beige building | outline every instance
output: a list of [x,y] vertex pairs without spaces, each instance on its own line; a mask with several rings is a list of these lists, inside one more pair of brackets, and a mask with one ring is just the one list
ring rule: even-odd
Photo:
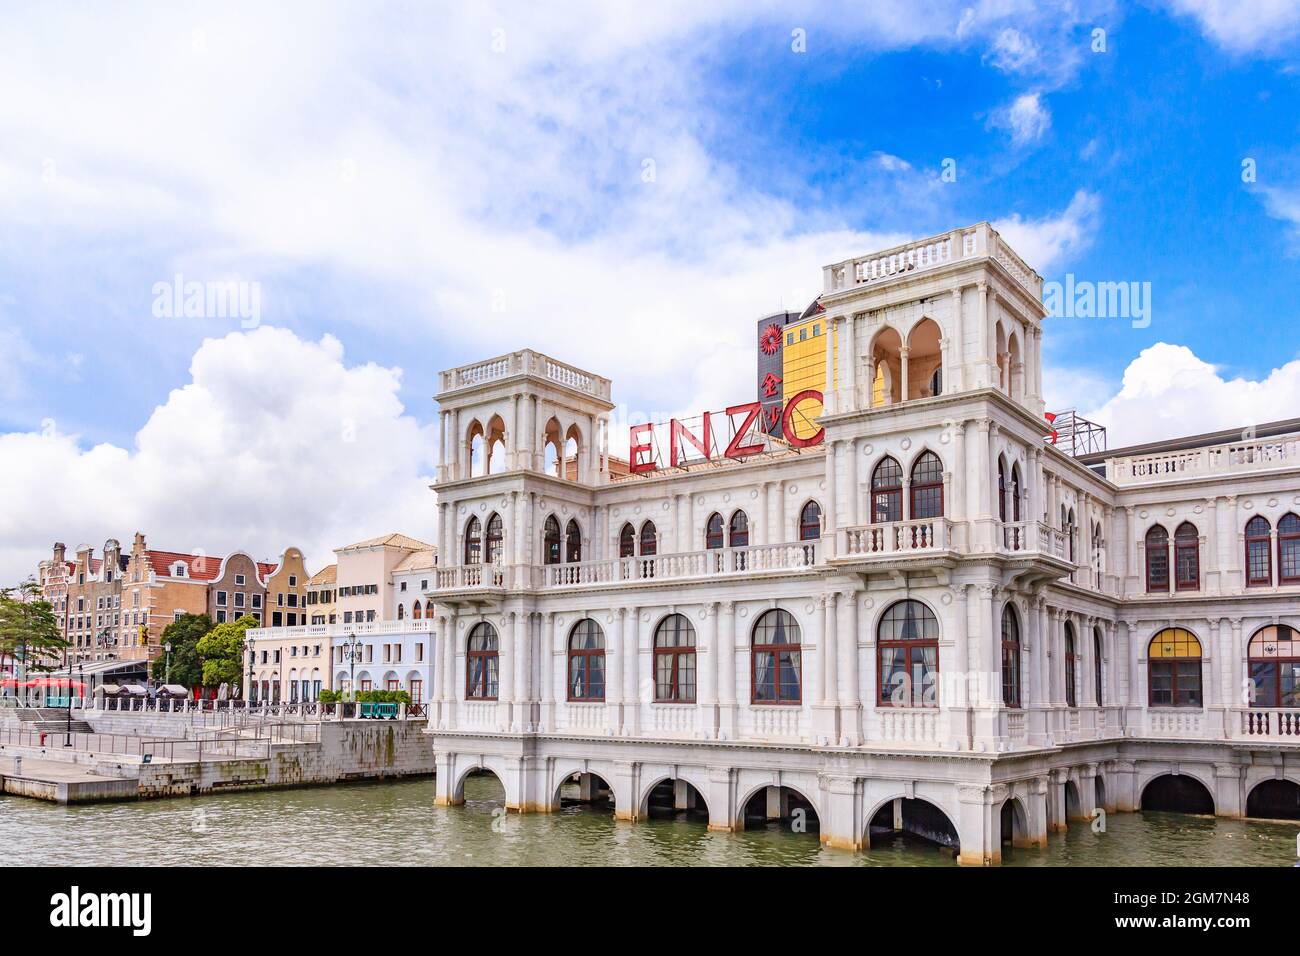
[[272,627],[292,627],[308,623],[307,599],[309,574],[306,569],[302,553],[299,548],[291,547],[285,550],[277,566],[266,578],[266,613],[261,620]]
[[396,602],[393,588],[387,586],[396,567],[415,552],[433,550],[432,545],[405,535],[395,533],[337,548],[337,613],[339,622],[343,624],[396,620]]
[[331,564],[314,575],[309,579],[306,594],[308,623],[314,625],[334,624],[336,620],[336,608],[337,564]]

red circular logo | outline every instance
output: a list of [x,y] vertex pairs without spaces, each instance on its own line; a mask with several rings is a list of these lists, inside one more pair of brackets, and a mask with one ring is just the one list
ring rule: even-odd
[[779,350],[781,343],[781,329],[778,325],[774,324],[764,329],[760,337],[760,348],[763,353],[767,355],[773,355]]

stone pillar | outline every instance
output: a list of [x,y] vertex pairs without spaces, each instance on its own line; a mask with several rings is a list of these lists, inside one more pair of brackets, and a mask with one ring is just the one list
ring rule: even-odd
[[905,341],[900,347],[901,384],[900,391],[900,400],[906,402],[909,397],[909,359],[910,347]]
[[1068,770],[1058,768],[1050,771],[1049,776],[1048,798],[1049,812],[1049,828],[1055,832],[1065,832],[1068,828],[1066,806],[1065,785],[1068,778]]
[[1215,794],[1215,816],[1241,819],[1245,815],[1244,774],[1246,768],[1232,763],[1223,762],[1214,764]]
[[1096,788],[1097,764],[1086,764],[1079,772],[1079,778],[1076,784],[1079,796],[1079,812],[1075,819],[1081,821],[1090,822],[1093,818],[1097,806],[1096,799]]
[[705,798],[709,813],[708,830],[716,832],[732,832],[743,828],[743,820],[738,816],[743,810],[735,806],[738,798],[735,775],[735,771],[729,768],[710,767],[708,771],[708,786]]
[[823,594],[815,597],[813,618],[814,640],[817,650],[815,665],[811,670],[815,679],[809,686],[810,698],[813,703],[813,735],[816,742],[833,744],[839,740],[836,694],[837,671],[834,661],[836,653],[829,595]]
[[842,442],[829,442],[825,457],[825,471],[826,487],[823,517],[824,526],[822,540],[825,558],[835,557],[836,551],[837,532],[839,527],[837,512],[838,482],[838,471]]
[[832,849],[858,850],[863,847],[863,837],[866,827],[859,811],[858,784],[854,778],[834,776],[825,779],[823,789],[824,798],[820,837],[824,845]]
[[[629,613],[636,613],[624,607],[614,609],[614,633],[611,637],[607,636],[606,647],[606,728],[610,734],[619,734],[622,727],[622,712],[625,662],[626,632],[631,625],[628,619]],[[567,687],[568,675],[566,669],[565,679]],[[565,657],[567,669],[567,647]]]
[[950,349],[950,367],[944,369],[944,393],[966,388],[965,359],[965,339],[964,320],[962,308],[962,288],[954,288],[951,292],[952,331],[953,345]]
[[512,612],[513,647],[515,656],[514,679],[514,703],[512,729],[525,732],[531,722],[529,698],[530,694],[529,683],[528,624],[525,613]]
[[555,613],[545,612],[542,616],[540,649],[540,699],[541,703],[540,730],[545,733],[553,731],[555,727],[555,699],[554,674],[555,652],[559,638]]
[[1114,801],[1115,809],[1119,812],[1134,812],[1140,809],[1140,795],[1137,791],[1137,777],[1135,765],[1131,762],[1118,760],[1111,763],[1107,779],[1108,797]]
[[1031,848],[1046,849],[1048,840],[1048,796],[1049,790],[1048,777],[1037,777],[1030,785],[1026,801],[1028,805],[1027,815],[1027,832],[1022,839],[1018,840],[1013,837],[1013,847],[1018,848]]
[[1000,828],[1000,805],[995,809],[993,805],[993,789],[985,786],[959,784],[957,788],[958,806],[958,819],[954,821],[959,835],[960,846],[958,864],[970,866],[988,866],[999,865],[1001,861]]
[[838,319],[828,317],[825,323],[826,330],[825,351],[825,386],[823,390],[824,403],[824,413],[833,414],[837,411],[836,400],[834,326]]
[[978,293],[979,355],[979,367],[976,387],[987,387],[994,384],[994,375],[991,363],[991,335],[989,311],[989,290],[986,282],[980,282],[977,286]]
[[622,731],[624,735],[635,736],[639,734],[641,705],[640,674],[640,608],[631,608],[627,623],[625,627],[623,663],[624,681]]
[[859,502],[861,498],[859,487],[859,454],[856,440],[850,440],[845,443],[847,453],[846,458],[846,478],[844,492],[845,509],[844,516],[844,524],[849,527],[859,525]]
[[698,721],[697,731],[704,739],[715,739],[717,732],[718,692],[720,661],[721,656],[719,647],[718,606],[715,601],[704,605],[707,620],[703,641],[697,641],[697,673],[699,681],[697,717]]
[[839,665],[842,683],[839,695],[840,705],[840,724],[843,744],[847,746],[858,746],[861,741],[861,693],[859,681],[859,661],[858,594],[849,590],[840,596],[839,607],[841,626],[838,630],[837,638]]
[[1238,677],[1235,689],[1231,697],[1224,700],[1230,700],[1233,706],[1241,707],[1248,706],[1251,702],[1249,669],[1243,640],[1242,617],[1230,618],[1232,648],[1230,666],[1232,670]]
[[737,700],[735,612],[735,601],[723,601],[720,606],[721,618],[719,622],[719,738],[727,740],[736,739]]

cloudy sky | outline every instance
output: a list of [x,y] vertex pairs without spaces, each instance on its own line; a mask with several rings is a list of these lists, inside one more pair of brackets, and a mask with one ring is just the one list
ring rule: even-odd
[[[892,3],[592,2],[557,4],[33,4],[9,8],[0,29],[0,583],[22,579],[55,540],[96,545],[143,529],[154,547],[219,554],[240,546],[265,559],[296,543],[320,566],[335,545],[395,529],[432,540],[437,370],[529,345],[611,377],[626,413],[656,416],[722,406],[752,391],[754,319],[770,310],[803,307],[820,289],[822,264],[989,218],[1045,278],[1151,283],[1151,320],[1051,318],[1045,337],[1048,404],[1099,417],[1116,444],[1300,415],[1300,8],[1290,0],[1172,0],[1142,4],[916,0]],[[258,292],[258,316],[166,314],[156,290],[184,282],[239,282]]]

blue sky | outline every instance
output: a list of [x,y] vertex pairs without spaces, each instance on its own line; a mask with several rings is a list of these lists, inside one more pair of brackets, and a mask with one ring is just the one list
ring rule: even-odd
[[[1300,11],[1295,3],[1185,0],[1137,5],[988,3],[777,4],[727,2],[712,4],[449,5],[419,8],[336,4],[125,6],[111,13],[76,3],[15,12],[0,39],[0,478],[0,575],[14,578],[58,538],[95,543],[144,529],[158,547],[219,551],[242,545],[264,558],[295,542],[323,561],[332,546],[392,529],[431,538],[436,371],[526,344],[612,377],[627,413],[660,416],[740,399],[752,384],[754,318],[782,306],[801,307],[819,290],[823,263],[987,218],[1044,277],[1151,283],[1152,324],[1139,330],[1123,319],[1050,319],[1045,336],[1048,402],[1097,414],[1119,442],[1292,416],[1300,403],[1300,149]],[[256,282],[262,298],[258,329],[224,316],[157,318],[153,287],[180,274],[187,280]],[[957,181],[939,179],[946,158],[956,160]]]

